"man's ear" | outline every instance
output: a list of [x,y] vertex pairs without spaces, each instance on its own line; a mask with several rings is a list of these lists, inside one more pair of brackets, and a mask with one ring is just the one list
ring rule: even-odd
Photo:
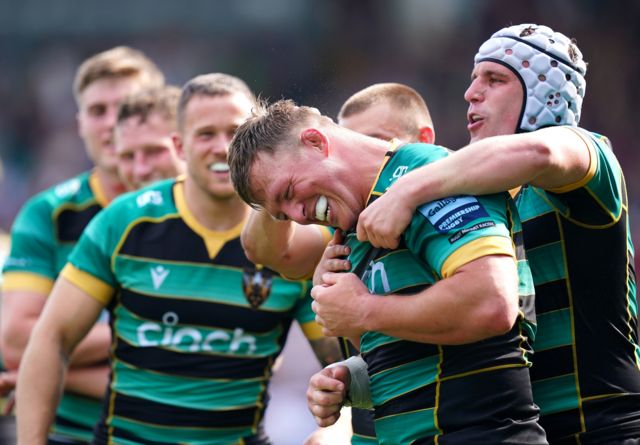
[[300,139],[303,145],[306,147],[318,150],[322,152],[326,155],[328,151],[328,139],[324,133],[314,128],[309,128],[302,131],[300,135]]
[[435,140],[435,132],[433,128],[432,127],[424,126],[426,127],[421,127],[419,130],[419,142],[431,144],[433,144]]
[[173,133],[171,137],[172,137],[173,144],[175,149],[175,152],[178,157],[183,160],[187,160],[186,159],[184,152],[183,142],[181,137],[179,133]]

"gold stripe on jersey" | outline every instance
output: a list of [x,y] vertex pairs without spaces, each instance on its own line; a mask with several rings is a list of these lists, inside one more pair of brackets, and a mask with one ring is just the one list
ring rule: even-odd
[[322,332],[322,327],[315,321],[309,321],[311,322],[304,323],[300,325],[301,329],[305,336],[309,340],[317,340],[323,338],[324,336]]
[[389,154],[391,152],[395,152],[402,144],[402,142],[396,139],[393,139],[389,142],[390,146],[388,151],[384,158],[383,162],[382,162],[376,175],[371,188],[369,192],[367,202],[369,202],[372,195],[380,196],[383,193],[374,192],[377,184],[383,171],[391,158]]
[[507,255],[516,260],[515,252],[512,240],[510,238],[499,236],[489,236],[476,239],[462,246],[451,254],[444,262],[440,272],[442,277],[445,278],[452,276],[456,271],[460,267],[483,256],[492,255]]
[[576,182],[559,187],[547,190],[553,193],[565,193],[582,187],[588,183],[595,175],[598,164],[598,157],[595,149],[592,143],[586,139],[578,130],[568,127],[564,127],[573,132],[582,140],[587,148],[590,158],[588,171],[583,178]]
[[100,206],[104,208],[109,204],[110,200],[108,199],[103,187],[100,181],[96,170],[93,170],[89,178],[89,186],[95,197],[96,201]]
[[48,296],[52,288],[53,288],[54,280],[35,273],[27,272],[13,272],[9,271],[3,275],[2,290],[3,292],[12,291],[24,291],[40,293]]
[[70,263],[67,263],[59,275],[63,277],[80,289],[98,301],[106,306],[115,294],[113,287],[92,275],[77,268]]
[[174,197],[177,210],[187,226],[190,228],[204,240],[210,258],[215,258],[226,243],[231,240],[240,236],[242,229],[246,222],[249,212],[245,216],[240,223],[230,229],[223,231],[219,231],[208,229],[198,222],[196,218],[188,208],[185,197],[184,182],[176,181],[174,189]]

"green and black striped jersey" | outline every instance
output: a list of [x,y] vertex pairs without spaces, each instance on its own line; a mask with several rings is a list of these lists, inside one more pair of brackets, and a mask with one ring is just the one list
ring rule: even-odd
[[524,187],[516,197],[516,203],[523,222],[525,245],[535,284],[538,326],[532,375],[534,398],[541,410],[541,422],[551,441],[561,440],[565,443],[603,443],[608,441],[640,436],[640,365],[637,332],[637,307],[635,274],[633,268],[633,246],[630,236],[626,187],[623,174],[606,137],[580,129],[568,127],[582,138],[592,157],[589,171],[583,180],[558,190],[547,191],[531,186]]
[[[11,231],[11,249],[3,268],[3,291],[30,291],[48,295],[56,278],[67,261],[68,255],[76,244],[88,223],[107,203],[95,173],[86,172],[37,194],[28,200],[17,216]],[[60,437],[87,442],[91,440],[94,425],[99,420],[101,401],[65,392],[58,407],[52,432]]]
[[[520,225],[513,201],[505,194],[478,197],[458,196],[427,203],[417,209],[410,225],[404,233],[400,247],[394,250],[375,250],[367,243],[360,243],[353,233],[346,238],[351,249],[350,262],[371,292],[383,298],[388,294],[414,294],[451,275],[461,266],[485,255],[509,255],[519,262],[521,310],[516,323],[508,333],[472,344],[451,346],[425,344],[402,340],[377,332],[366,332],[361,337],[361,352],[368,366],[373,404],[375,408],[375,429],[380,444],[411,444],[443,443],[454,444],[487,443],[546,443],[544,432],[537,423],[538,411],[532,400],[529,371],[530,342],[535,334],[533,287],[531,276],[521,246],[515,246],[514,241],[521,240]],[[384,163],[371,193],[370,201],[381,195],[396,180],[407,172],[447,155],[445,148],[424,144],[410,144],[390,153]]]
[[96,435],[96,443],[156,443],[229,444],[262,443],[257,439],[267,400],[267,390],[273,363],[282,350],[292,320],[297,320],[308,338],[320,338],[321,332],[311,308],[309,281],[287,281],[270,270],[254,265],[246,259],[239,238],[244,221],[228,231],[211,231],[200,225],[187,208],[182,180],[168,180],[118,199],[91,222],[61,275],[106,305],[110,311],[113,337],[111,362],[112,374],[102,420]]

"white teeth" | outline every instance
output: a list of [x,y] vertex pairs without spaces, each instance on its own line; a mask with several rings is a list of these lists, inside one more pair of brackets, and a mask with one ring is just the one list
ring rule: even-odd
[[327,217],[327,211],[328,201],[326,197],[322,195],[318,198],[318,199],[316,203],[315,210],[315,216],[318,221],[324,221]]
[[209,165],[209,170],[215,172],[227,172],[229,171],[229,167],[227,163],[221,162],[217,162]]

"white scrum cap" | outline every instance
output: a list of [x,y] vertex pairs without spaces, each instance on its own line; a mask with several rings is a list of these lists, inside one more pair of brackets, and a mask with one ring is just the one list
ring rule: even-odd
[[577,125],[580,119],[581,109],[586,87],[585,76],[587,67],[582,54],[573,41],[564,35],[547,27],[533,24],[522,24],[504,28],[492,35],[480,48],[474,59],[475,64],[485,61],[496,62],[511,69],[521,80],[525,94],[518,132],[532,131],[541,128],[554,125]]

